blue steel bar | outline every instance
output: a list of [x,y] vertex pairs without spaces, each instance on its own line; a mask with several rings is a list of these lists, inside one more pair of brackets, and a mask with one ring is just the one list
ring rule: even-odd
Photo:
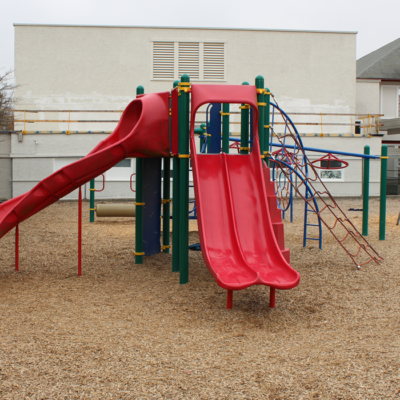
[[[368,155],[364,154],[354,153],[345,152],[332,150],[322,149],[317,148],[303,147],[304,150],[308,151],[326,153],[342,155],[372,159],[379,159],[382,157],[380,156]],[[240,138],[232,137],[230,137],[230,141],[240,142]],[[278,147],[284,147],[280,144],[271,143],[271,146]],[[296,147],[292,145],[285,145],[285,147],[294,149]]]

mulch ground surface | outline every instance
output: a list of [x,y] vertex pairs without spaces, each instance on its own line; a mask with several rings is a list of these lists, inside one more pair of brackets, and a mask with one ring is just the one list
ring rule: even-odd
[[[269,309],[269,288],[258,286],[234,293],[233,310],[226,310],[226,291],[218,287],[206,268],[200,252],[190,251],[190,283],[179,286],[179,275],[171,272],[171,254],[160,254],[146,258],[143,265],[134,265],[134,219],[100,219],[90,225],[88,204],[84,202],[83,253],[83,276],[77,278],[77,203],[60,201],[20,225],[20,272],[14,272],[14,232],[8,233],[0,242],[0,399],[400,399],[400,261],[399,240],[400,226],[396,226],[400,203],[398,198],[388,198],[387,241],[378,241],[378,200],[370,199],[370,242],[384,258],[382,265],[368,264],[360,272],[325,230],[322,250],[313,242],[302,248],[303,202],[295,202],[295,222],[285,222],[286,245],[291,249],[291,265],[302,274],[299,286],[291,290],[277,292],[277,308]],[[362,208],[361,199],[339,200],[343,209]],[[190,243],[198,242],[197,223],[191,222]],[[360,229],[362,212],[346,211]]]

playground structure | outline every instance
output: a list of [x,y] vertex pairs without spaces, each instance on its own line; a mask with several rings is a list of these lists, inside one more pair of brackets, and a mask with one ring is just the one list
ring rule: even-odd
[[[232,307],[233,291],[260,284],[270,286],[270,306],[275,307],[275,289],[291,289],[299,283],[300,275],[291,268],[289,250],[285,248],[281,216],[282,202],[288,195],[283,191],[276,191],[269,167],[271,163],[305,201],[306,213],[310,210],[330,231],[358,267],[373,261],[378,262],[382,259],[361,235],[339,207],[319,177],[314,165],[307,157],[300,137],[295,126],[277,103],[270,103],[271,92],[264,88],[264,80],[260,76],[256,78],[256,85],[191,85],[187,75],[183,75],[180,82],[175,82],[172,92],[144,94],[143,87],[138,87],[136,100],[132,101],[124,111],[114,132],[84,158],[52,174],[28,193],[9,200],[0,206],[0,237],[16,227],[16,267],[18,271],[18,224],[79,187],[79,234],[78,275],[81,275],[81,186],[91,180],[91,194],[95,192],[94,179],[125,158],[136,157],[136,232],[135,263],[143,264],[143,256],[170,251],[170,157],[173,157],[173,204],[172,271],[180,273],[180,284],[186,284],[189,279],[188,250],[189,190],[189,157],[192,161],[199,234],[205,263],[218,284],[228,292],[228,308]],[[240,154],[230,154],[229,103],[241,104],[241,123]],[[206,141],[207,153],[197,153],[195,139],[195,113],[204,104],[211,104],[210,119],[216,116],[221,120],[220,124],[207,123],[197,131]],[[280,134],[274,125],[274,115],[270,121],[270,104],[285,119],[284,132]],[[163,209],[163,239],[160,247],[160,203]],[[332,226],[325,221],[324,211],[336,220]],[[161,158],[164,165],[164,179],[161,191]],[[343,238],[335,232],[340,227],[346,232]],[[91,195],[91,219],[94,214],[94,199]],[[271,147],[277,145],[281,150],[277,153],[271,153]],[[272,137],[277,137],[278,144],[273,144]],[[301,184],[295,184],[295,175]],[[217,133],[209,132],[214,126]],[[222,126],[222,153],[221,146],[221,122]],[[383,152],[382,165],[385,161]]]

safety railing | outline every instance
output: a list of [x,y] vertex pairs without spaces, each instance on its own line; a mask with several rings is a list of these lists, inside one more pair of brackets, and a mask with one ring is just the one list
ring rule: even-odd
[[[71,119],[71,114],[79,113],[116,114],[122,115],[123,110],[58,110],[38,109],[39,110],[28,109],[24,110],[18,109],[14,111],[14,124],[23,124],[22,133],[27,134],[50,133],[80,134],[91,133],[111,133],[113,130],[72,130],[71,127],[77,124],[117,124],[120,119],[83,119],[75,117]],[[292,112],[290,113],[296,126],[300,126],[305,130],[309,127],[319,127],[313,132],[309,132],[299,133],[303,136],[342,136],[350,135],[355,137],[360,136],[369,136],[375,134],[379,134],[380,127],[384,126],[380,122],[380,118],[383,114],[329,113]],[[27,129],[27,124],[67,124],[67,128],[62,130]],[[67,118],[62,118],[58,119],[52,118],[41,118],[29,117],[29,114],[37,114],[40,113],[63,113],[67,114]],[[201,124],[206,122],[204,118],[206,111],[198,111],[196,114],[196,123]],[[236,126],[240,125],[240,121],[235,121],[233,116],[229,123],[231,134],[235,135]],[[280,121],[276,120],[274,124],[276,128],[276,133],[279,134],[278,128],[280,124],[284,128],[286,124],[285,120]],[[348,132],[331,132],[336,128],[340,128],[342,131],[345,127]],[[235,111],[231,110],[230,115],[240,115],[240,111]],[[347,119],[351,121],[339,122]]]

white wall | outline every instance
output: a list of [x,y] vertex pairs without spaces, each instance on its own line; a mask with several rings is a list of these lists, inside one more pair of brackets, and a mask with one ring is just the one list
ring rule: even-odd
[[[30,190],[43,179],[51,174],[61,167],[79,159],[83,157],[91,151],[100,141],[108,136],[104,134],[73,134],[69,135],[61,134],[53,134],[23,135],[23,142],[18,142],[18,135],[14,134],[11,137],[11,156],[13,160],[13,195],[16,196],[24,193]],[[104,192],[96,193],[97,199],[124,198],[135,198],[134,194],[130,189],[129,175],[128,179],[124,174],[122,181],[118,175],[118,168],[113,168],[113,173],[106,174],[106,188]],[[74,199],[78,199],[78,191],[75,191],[65,197],[66,200]],[[102,185],[102,177],[98,177],[96,185],[96,189],[100,189]],[[89,186],[87,184],[84,192],[86,198],[89,198]],[[135,173],[135,162],[132,160],[132,173]],[[135,181],[135,177],[133,177],[133,188]]]
[[[16,96],[20,98],[19,109],[94,110],[123,110],[134,97],[137,85],[143,85],[146,92],[170,90],[173,82],[152,79],[151,63],[152,57],[152,40],[191,41],[222,41],[226,43],[226,84],[241,84],[244,80],[253,83],[256,76],[260,74],[265,77],[265,86],[269,87],[283,108],[289,113],[304,112],[319,114],[312,117],[293,116],[294,122],[320,122],[320,113],[378,113],[375,95],[380,86],[375,83],[358,83],[356,92],[355,33],[339,33],[287,31],[112,27],[43,26],[17,25],[15,29],[15,73],[18,87]],[[13,140],[12,155],[16,158],[30,158],[31,169],[40,158],[84,157],[106,134],[41,135],[25,135],[22,143],[18,143],[15,134]],[[379,138],[307,138],[303,140],[308,146],[362,152],[364,145],[372,143],[371,154],[379,154]],[[329,182],[329,187],[335,195],[361,195],[361,161],[352,159],[349,167],[345,172],[345,182],[337,183]],[[39,123],[26,125],[27,130],[100,130],[112,131],[117,123],[98,124]],[[132,197],[128,182],[110,182],[105,192],[95,195],[99,197]],[[71,119],[119,119],[118,113],[112,114],[71,113]],[[37,119],[68,119],[68,113],[35,113],[26,116]],[[353,133],[353,127],[323,125],[323,133]],[[379,193],[379,174],[376,168],[371,176],[371,196]],[[36,176],[32,181],[15,183],[15,195],[38,182]],[[300,133],[321,133],[321,126],[298,125]],[[324,124],[330,122],[350,122],[353,117],[324,117]],[[17,130],[24,128],[22,112],[17,126]],[[49,166],[47,174],[54,172]]]
[[[364,153],[364,145],[370,145],[370,155],[380,155],[381,151],[381,137],[359,138],[361,137],[344,137],[340,138],[326,137],[307,137],[302,139],[305,147],[310,147],[362,154]],[[353,157],[337,155],[335,156],[348,162],[349,166],[344,169],[344,178],[343,182],[335,182],[327,180],[324,183],[330,192],[337,197],[358,196],[362,196],[362,159]],[[379,196],[380,188],[380,160],[370,160],[370,196]],[[321,153],[307,152],[308,157],[312,160],[318,159],[326,154]]]
[[[18,108],[85,109],[109,109],[122,110],[134,98],[136,87],[141,84],[147,92],[170,90],[173,82],[152,80],[151,62],[152,58],[152,40],[195,41],[222,41],[226,43],[226,84],[240,84],[246,80],[252,83],[257,75],[262,74],[265,78],[265,83],[277,97],[282,107],[291,112],[315,112],[354,113],[356,97],[355,78],[356,74],[355,53],[356,33],[334,33],[290,31],[191,29],[163,28],[43,26],[16,25],[15,30],[15,73],[18,85],[17,96],[22,98]],[[351,132],[349,127],[329,127],[330,132]],[[101,124],[89,126],[91,130],[103,129],[110,130],[114,127]],[[71,129],[88,129],[88,124],[72,124]],[[50,128],[59,130],[67,129],[65,123]],[[313,128],[304,126],[303,132],[313,132]],[[40,129],[48,129],[49,125],[41,124]],[[54,114],[38,115],[42,119]],[[87,118],[90,114],[81,116]]]
[[356,83],[356,112],[359,114],[380,114],[380,80],[362,80],[358,79]]

